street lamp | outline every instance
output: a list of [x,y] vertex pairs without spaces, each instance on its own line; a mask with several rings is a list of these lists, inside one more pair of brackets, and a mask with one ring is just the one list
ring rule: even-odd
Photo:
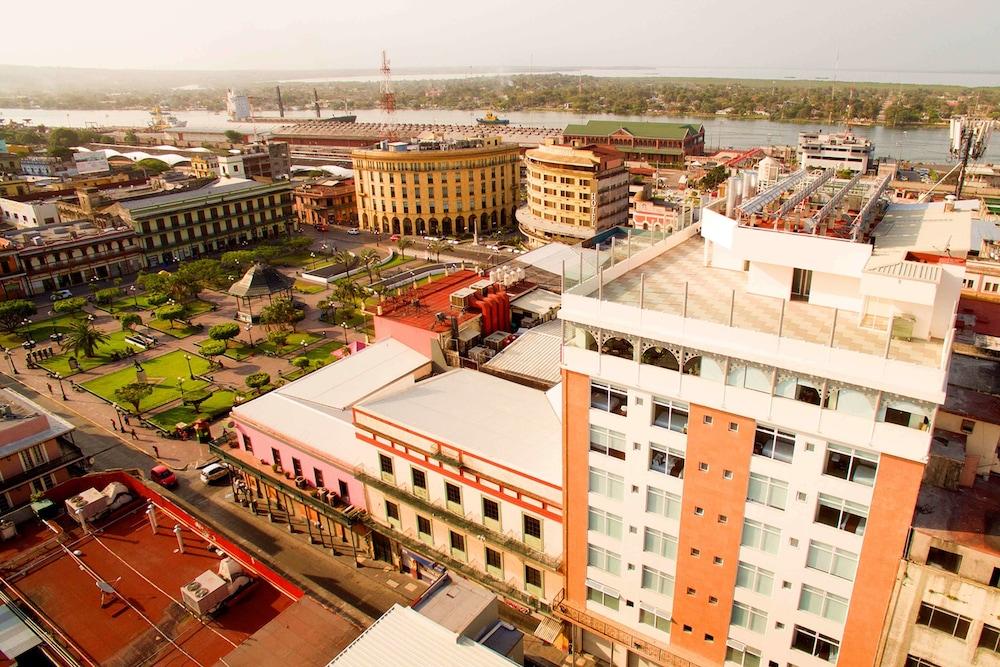
[[191,355],[186,353],[185,352],[184,357],[186,361],[189,372],[189,379],[194,380],[193,372],[191,365]]
[[63,382],[63,378],[60,373],[55,373],[54,377],[58,380],[63,401],[67,401],[68,399],[65,392]]
[[138,310],[137,296],[137,290],[135,285],[131,285],[128,291],[132,294],[134,301],[134,305],[137,310]]
[[14,364],[12,356],[10,349],[4,347],[3,350],[5,356],[10,365],[11,370],[14,375],[18,375],[19,373]]
[[125,433],[124,424],[122,420],[121,408],[117,404],[113,404],[116,414],[118,418],[118,422],[122,433]]
[[254,347],[254,344],[252,336],[252,324],[247,324],[246,329],[249,339],[249,343],[250,347]]
[[348,323],[345,321],[341,323],[342,329],[343,327],[345,342],[345,346],[349,346],[348,331]]
[[180,392],[181,396],[182,404],[186,396],[185,395],[183,385],[183,378],[179,376],[178,375],[177,381],[178,379],[178,388]]

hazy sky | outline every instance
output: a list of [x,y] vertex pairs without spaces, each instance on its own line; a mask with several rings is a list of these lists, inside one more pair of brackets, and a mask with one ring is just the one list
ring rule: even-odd
[[840,69],[980,71],[1000,71],[1000,52],[995,42],[1000,25],[1000,0],[838,0],[832,3],[815,0],[572,0],[297,0],[293,2],[193,0],[142,2],[135,0],[52,0],[39,2],[6,0],[0,15],[4,38],[0,64],[122,68],[189,69],[283,69],[376,68],[381,48],[388,49],[394,67],[407,69],[438,66],[668,66],[833,68],[838,54]]

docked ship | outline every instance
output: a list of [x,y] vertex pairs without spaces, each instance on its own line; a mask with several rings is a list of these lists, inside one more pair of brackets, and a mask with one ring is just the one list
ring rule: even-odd
[[477,123],[485,125],[509,125],[510,121],[507,119],[498,117],[492,112],[487,112],[484,118],[477,118]]

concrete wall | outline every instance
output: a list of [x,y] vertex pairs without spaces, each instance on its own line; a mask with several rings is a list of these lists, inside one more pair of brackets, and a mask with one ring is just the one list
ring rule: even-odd
[[57,223],[61,221],[56,204],[49,202],[19,202],[8,199],[0,199],[0,208],[3,214],[3,222],[15,225],[19,228],[30,228],[37,227],[47,224]]

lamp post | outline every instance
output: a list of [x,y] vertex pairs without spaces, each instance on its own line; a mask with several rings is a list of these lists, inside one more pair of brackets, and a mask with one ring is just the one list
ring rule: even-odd
[[124,424],[122,420],[121,408],[117,404],[113,404],[118,420],[119,425],[122,433],[126,433],[125,432]]
[[182,377],[178,376],[177,381],[178,379],[178,388],[180,392],[181,396],[182,403],[184,402],[185,396],[183,385],[183,381],[184,381]]
[[127,290],[132,294],[134,301],[134,307],[138,310],[137,294],[137,290],[135,285],[131,285]]
[[18,375],[19,373],[14,364],[12,356],[10,349],[6,348],[3,348],[3,352],[6,358],[10,365],[11,370],[14,375]]
[[186,353],[185,352],[184,357],[186,361],[189,372],[189,379],[194,380],[193,372],[191,365],[191,355]]
[[349,346],[348,331],[348,324],[345,320],[341,323],[342,329],[343,327],[345,342],[345,346]]
[[249,339],[249,343],[250,347],[254,347],[254,344],[252,336],[252,324],[247,324],[246,329]]
[[58,380],[63,401],[67,401],[68,399],[65,392],[63,382],[63,378],[60,373],[55,373],[54,377]]

